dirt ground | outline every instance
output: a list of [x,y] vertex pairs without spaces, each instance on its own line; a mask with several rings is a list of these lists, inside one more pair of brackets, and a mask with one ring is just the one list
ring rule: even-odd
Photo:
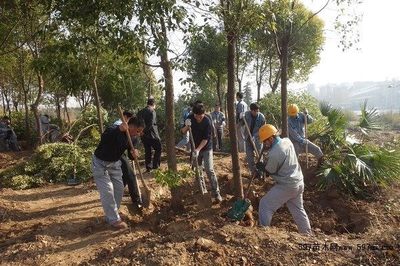
[[[229,156],[215,156],[215,167],[225,201],[221,204],[214,205],[211,209],[199,210],[191,192],[195,186],[193,181],[186,183],[182,197],[185,199],[185,211],[176,215],[169,207],[169,193],[167,189],[159,187],[150,173],[145,178],[150,184],[154,194],[153,205],[140,214],[130,207],[130,198],[125,196],[120,211],[124,220],[129,224],[129,231],[113,231],[103,220],[103,213],[96,188],[93,182],[71,187],[64,185],[51,185],[39,188],[20,191],[0,189],[0,265],[7,265],[400,265],[400,185],[393,186],[380,192],[377,200],[371,201],[353,200],[344,198],[334,191],[323,192],[317,191],[313,160],[311,169],[305,172],[306,187],[304,197],[305,207],[316,236],[310,237],[299,235],[290,214],[285,207],[278,210],[273,219],[273,226],[269,228],[249,227],[247,222],[235,223],[226,219],[226,213],[233,203],[231,165]],[[256,220],[258,199],[272,186],[272,180],[262,181],[258,179],[251,194]],[[9,167],[19,161],[28,159],[29,152],[0,154],[0,164],[2,168]],[[181,166],[187,162],[187,157],[180,153],[179,158]],[[248,182],[249,174],[243,169],[245,187]],[[241,160],[244,169],[244,156]]]

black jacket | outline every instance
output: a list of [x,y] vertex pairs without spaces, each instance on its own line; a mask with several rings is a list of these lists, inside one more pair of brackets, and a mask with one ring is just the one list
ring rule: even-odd
[[153,109],[152,111],[148,105],[147,107],[143,108],[138,114],[138,116],[144,120],[145,126],[145,127],[143,131],[143,138],[150,139],[160,139],[158,129],[157,122],[156,113]]

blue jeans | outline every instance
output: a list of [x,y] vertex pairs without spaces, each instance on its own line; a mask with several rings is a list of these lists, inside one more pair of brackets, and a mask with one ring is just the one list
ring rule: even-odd
[[213,153],[212,149],[206,151],[202,151],[199,153],[198,162],[200,169],[201,174],[202,172],[201,170],[202,168],[204,162],[204,168],[207,175],[210,181],[213,196],[216,197],[220,195],[220,193],[218,181],[213,168]]
[[121,161],[119,160],[115,162],[109,162],[101,160],[94,155],[93,154],[92,161],[92,169],[95,183],[99,192],[100,196],[101,203],[106,217],[106,221],[111,224],[121,220],[118,211],[122,200],[124,187],[122,179]]

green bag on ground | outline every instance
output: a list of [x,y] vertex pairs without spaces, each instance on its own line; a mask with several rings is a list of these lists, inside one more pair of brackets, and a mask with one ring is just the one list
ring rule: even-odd
[[227,215],[231,220],[240,221],[244,218],[246,212],[249,208],[251,205],[251,204],[250,200],[246,199],[239,199],[234,202],[233,207],[229,209]]

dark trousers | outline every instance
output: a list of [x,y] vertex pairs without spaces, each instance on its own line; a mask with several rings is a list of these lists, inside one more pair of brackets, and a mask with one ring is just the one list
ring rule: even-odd
[[[146,168],[147,170],[154,169],[158,169],[160,165],[161,157],[161,143],[159,139],[156,139],[142,138],[142,142],[145,150],[145,162]],[[153,162],[152,159],[152,149],[154,149]]]
[[213,139],[213,149],[214,151],[218,150],[222,150],[222,141],[223,129],[216,129],[216,138]]
[[142,202],[140,192],[138,185],[137,179],[130,162],[128,158],[124,155],[120,158],[121,164],[122,176],[124,187],[128,184],[129,193],[131,200],[133,204],[142,204]]

